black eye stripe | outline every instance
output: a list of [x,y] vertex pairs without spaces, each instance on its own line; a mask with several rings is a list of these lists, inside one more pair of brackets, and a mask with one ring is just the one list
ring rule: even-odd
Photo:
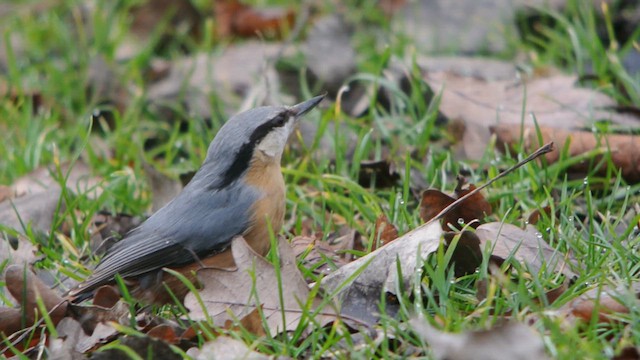
[[248,168],[254,149],[272,129],[284,126],[292,115],[289,111],[283,111],[271,119],[256,127],[250,137],[249,141],[241,146],[238,153],[235,156],[235,160],[223,174],[220,181],[210,185],[208,189],[219,189],[227,186],[241,176]]
[[271,121],[272,126],[275,127],[281,127],[285,125],[289,117],[289,114],[287,113],[282,113],[278,115]]

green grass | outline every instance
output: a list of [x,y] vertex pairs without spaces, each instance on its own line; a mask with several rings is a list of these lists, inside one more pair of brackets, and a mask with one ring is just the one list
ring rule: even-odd
[[[99,2],[98,11],[83,24],[76,1],[65,1],[49,10],[35,14],[23,10],[6,16],[0,23],[0,35],[7,39],[17,34],[25,40],[23,53],[5,44],[8,61],[0,73],[0,82],[8,85],[16,96],[0,98],[0,183],[7,185],[38,167],[83,159],[104,181],[105,192],[96,199],[67,191],[63,196],[68,205],[55,222],[53,232],[44,238],[29,231],[30,240],[41,245],[44,259],[36,264],[64,277],[83,278],[88,274],[78,263],[91,253],[88,246],[90,219],[101,210],[139,215],[148,213],[152,195],[141,166],[145,161],[173,177],[199,168],[208,145],[225,118],[216,113],[212,119],[192,118],[179,103],[171,105],[175,119],[169,121],[147,104],[145,75],[154,56],[172,60],[186,52],[222,50],[212,38],[192,39],[182,35],[162,45],[162,53],[157,54],[159,34],[146,43],[142,52],[130,60],[115,64],[115,52],[130,32],[127,11],[133,2]],[[304,332],[262,338],[245,331],[225,331],[229,335],[266,354],[316,358],[333,352],[339,358],[402,358],[414,353],[428,355],[427,344],[407,328],[406,321],[420,313],[443,330],[455,332],[489,328],[507,316],[523,321],[535,319],[534,327],[543,334],[548,353],[556,358],[607,358],[627,344],[640,344],[640,312],[636,305],[615,324],[606,326],[593,321],[579,324],[568,323],[554,311],[597,284],[638,282],[640,262],[638,231],[631,228],[620,231],[615,227],[640,201],[640,184],[627,184],[614,172],[574,179],[565,172],[574,159],[564,157],[557,164],[531,163],[484,191],[494,208],[491,220],[521,225],[531,211],[549,206],[558,216],[544,216],[536,226],[550,244],[579,258],[584,267],[567,290],[553,305],[538,302],[548,288],[558,283],[557,275],[544,272],[538,276],[515,276],[503,282],[489,275],[487,260],[476,273],[456,279],[446,263],[444,248],[428,260],[414,281],[414,293],[400,296],[398,318],[384,316],[374,329],[386,336],[373,337],[366,331],[354,333],[342,322]],[[326,237],[343,225],[359,230],[367,240],[372,238],[376,218],[384,213],[403,234],[420,225],[418,202],[408,174],[418,172],[431,187],[453,192],[456,173],[467,170],[471,183],[483,183],[527,155],[522,152],[497,157],[491,145],[479,163],[455,161],[453,154],[436,140],[448,137],[446,130],[435,125],[439,98],[426,99],[421,95],[427,86],[414,68],[408,95],[390,85],[389,91],[399,106],[387,111],[373,103],[367,116],[354,119],[332,107],[308,115],[307,121],[316,122],[331,142],[336,161],[318,156],[320,141],[289,149],[282,162],[287,188],[287,218],[294,221],[283,233],[290,238],[301,231],[305,220]],[[565,13],[547,12],[548,21],[513,41],[513,53],[529,53],[534,67],[559,66],[568,72],[595,79],[586,84],[610,95],[624,105],[640,104],[640,79],[627,73],[618,60],[640,42],[640,29],[627,42],[619,43],[611,31],[611,11],[602,18],[583,1],[572,1]],[[391,56],[410,56],[406,37],[400,34],[381,51],[374,32],[358,31],[353,37],[359,54],[358,74],[350,80],[367,84],[385,84],[381,74]],[[90,62],[98,55],[117,66],[118,76],[136,88],[122,113],[85,90]],[[393,188],[364,188],[357,184],[360,160],[380,160],[384,147],[389,150],[403,180]],[[376,7],[356,1],[347,3],[360,31],[368,22],[390,31],[390,26]],[[341,131],[332,131],[328,124],[349,128],[357,137],[353,159],[346,156],[351,140]],[[307,95],[321,93],[321,88],[309,88],[305,79],[300,79],[300,92]],[[112,113],[111,125],[105,117],[91,118],[97,108]],[[484,286],[491,296],[481,301],[476,298],[477,286]],[[35,93],[45,100],[42,112],[32,107]],[[67,236],[57,228],[63,222],[71,226]],[[605,27],[610,40],[601,40],[597,32]],[[95,146],[97,138],[107,146],[107,154]],[[328,13],[336,10],[327,3],[319,11]],[[290,63],[302,70],[304,63],[294,58]],[[212,93],[210,102],[220,107],[220,99]],[[169,318],[174,309],[159,309]],[[305,277],[315,276],[301,265]],[[625,220],[637,224],[639,215]],[[213,336],[205,331],[201,343]],[[56,176],[62,182],[66,174],[59,172]],[[312,314],[305,314],[305,321],[312,322]]]

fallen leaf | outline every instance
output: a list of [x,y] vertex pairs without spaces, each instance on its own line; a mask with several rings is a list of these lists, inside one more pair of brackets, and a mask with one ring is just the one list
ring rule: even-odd
[[565,261],[568,256],[552,248],[545,242],[541,233],[533,225],[527,225],[525,230],[511,224],[496,222],[491,222],[479,226],[476,230],[475,234],[480,241],[480,247],[484,249],[489,246],[492,256],[496,257],[504,261],[510,257],[521,263],[534,275],[538,274],[541,271],[560,272],[564,274],[569,278],[576,276]]
[[[640,135],[629,135],[607,134],[599,135],[586,131],[573,131],[541,126],[537,129],[533,127],[525,127],[522,133],[519,126],[501,125],[490,128],[491,132],[497,135],[497,144],[503,149],[509,148],[511,151],[517,144],[522,144],[526,150],[535,149],[539,143],[555,142],[560,150],[568,146],[568,157],[574,157],[593,150],[602,149],[609,155],[614,166],[621,171],[622,176],[629,182],[640,182]],[[602,160],[604,155],[598,155],[592,159],[571,166],[568,170],[584,173],[590,171],[590,167]],[[556,163],[562,155],[562,150],[545,154],[548,163]],[[603,166],[596,172],[603,176],[609,171],[608,166]]]
[[[477,193],[464,201],[444,215],[442,222],[442,227],[445,231],[450,229],[450,225],[458,229],[462,229],[466,224],[476,229],[481,224],[484,217],[491,214],[492,210],[491,206],[481,193]],[[459,198],[465,195],[476,188],[472,183],[467,188],[463,188],[466,182],[464,178],[459,175],[457,185],[455,191],[455,198],[435,189],[428,189],[423,192],[420,208],[420,216],[423,222],[429,221],[433,218],[445,208],[450,205]]]
[[[51,173],[57,171],[50,167],[41,167],[15,181],[11,186],[11,198],[0,203],[0,224],[24,233],[23,225],[30,225],[33,230],[45,233],[50,231],[57,211],[61,212],[65,210],[65,203],[59,205],[61,190],[59,182]],[[63,176],[67,176],[65,185],[70,190],[76,193],[83,194],[91,198],[96,198],[101,194],[100,179],[92,176],[90,168],[82,162],[77,162],[71,169],[68,164],[61,165],[59,170]]]
[[[53,189],[59,189],[60,185],[59,180],[51,174],[59,172],[52,166],[42,166],[16,180],[11,186],[15,198],[29,194],[34,195],[49,192]],[[99,186],[101,182],[100,178],[92,176],[90,167],[85,163],[81,161],[76,161],[71,168],[69,163],[61,164],[59,171],[66,180],[66,187],[76,193],[86,194],[93,198],[97,198],[101,193],[101,189]]]
[[[119,340],[120,344],[128,348],[139,356],[139,358],[145,359],[166,360],[180,360],[184,358],[173,350],[169,344],[163,341],[147,336],[127,336],[129,335],[120,337]],[[98,360],[107,360],[128,358],[127,353],[122,350],[115,348],[99,350],[92,354],[91,359]]]
[[449,232],[444,234],[445,243],[448,249],[458,235],[459,237],[452,255],[451,260],[454,266],[454,272],[456,277],[460,277],[465,275],[474,273],[482,262],[483,255],[480,246],[480,241],[474,233],[470,231],[464,231],[460,233],[455,233]]
[[282,37],[283,30],[291,29],[295,21],[295,15],[294,10],[275,7],[265,8],[259,8],[241,3],[237,0],[218,0],[214,2],[214,12],[216,19],[216,33],[221,39],[233,35],[244,37],[256,37],[277,38]]
[[404,7],[406,3],[406,0],[381,0],[378,2],[378,6],[383,12],[386,16],[390,17]]
[[251,107],[269,102],[273,93],[277,93],[278,81],[275,71],[269,64],[273,58],[279,55],[281,50],[281,45],[250,41],[242,44],[228,47],[218,56],[213,56],[209,53],[198,53],[175,60],[172,65],[166,77],[150,85],[148,91],[147,97],[155,109],[163,111],[172,105],[185,103],[189,114],[203,118],[211,118],[214,114],[211,105],[211,96],[217,96],[221,103],[224,114],[229,116],[239,110],[238,104],[250,97],[257,87],[268,85],[269,93],[263,94],[264,98],[252,99]]
[[15,236],[8,235],[5,231],[0,236],[0,263],[21,265],[34,263],[38,256],[37,247],[22,234],[18,234]]
[[197,360],[220,360],[224,359],[235,360],[267,360],[272,359],[272,357],[253,351],[246,346],[243,342],[226,336],[220,336],[214,340],[206,343],[199,349],[195,347],[188,350],[186,354]]
[[640,295],[640,283],[633,283],[631,286],[623,285],[616,286],[600,285],[586,292],[569,302],[560,309],[560,311],[571,315],[586,322],[591,322],[593,317],[596,317],[599,323],[610,323],[619,321],[619,315],[628,314],[633,309],[640,305],[638,299]]
[[[255,253],[240,236],[232,240],[231,249],[234,260],[238,267],[236,271],[223,271],[216,269],[202,269],[198,271],[198,277],[203,287],[198,293],[198,297],[190,292],[186,297],[184,303],[189,312],[189,318],[196,320],[208,320],[208,314],[215,325],[223,326],[227,320],[241,319],[255,310],[258,305],[262,307],[265,320],[271,334],[296,329],[302,316],[301,305],[305,306],[305,311],[313,311],[306,306],[309,295],[308,287],[297,267],[295,258],[288,243],[281,239],[277,245],[281,263],[279,280],[273,265]],[[320,314],[316,319],[320,323],[324,323]],[[201,307],[198,298],[202,299],[205,309]],[[323,313],[331,312],[327,309]]]
[[23,234],[27,233],[29,227],[33,230],[40,233],[49,233],[52,229],[53,221],[57,212],[62,212],[66,209],[64,202],[60,204],[61,190],[53,188],[46,192],[39,192],[35,194],[29,194],[0,203],[0,225],[13,229]]
[[[107,105],[112,105],[121,114],[125,113],[131,99],[125,80],[127,77],[121,74],[121,70],[117,66],[115,62],[102,55],[95,55],[90,60],[88,68],[86,88],[87,88],[87,97],[95,103],[101,104],[103,108]],[[103,117],[107,119],[107,123],[112,130],[115,126],[115,121],[112,116],[106,116],[103,113]],[[99,129],[101,125],[93,123],[93,128]]]
[[460,360],[510,360],[514,359],[529,360],[548,359],[542,337],[526,325],[514,322],[502,324],[491,329],[467,332],[456,334],[442,332],[431,326],[426,319],[411,319],[408,324],[414,331],[429,344],[429,348],[435,359]]
[[373,186],[379,189],[382,188],[391,187],[397,184],[401,177],[391,162],[386,160],[381,160],[377,161],[361,161],[358,178],[358,183],[362,186],[367,188]]
[[[261,313],[262,309],[257,307],[253,311],[248,314],[241,319],[240,320],[240,326],[247,331],[259,337],[267,336],[263,326]],[[227,320],[225,324],[225,329],[232,329],[236,328],[231,320]]]
[[[326,292],[340,299],[341,307],[341,313],[351,315],[368,323],[376,323],[378,318],[378,302],[382,293],[397,294],[397,286],[401,280],[406,289],[399,289],[404,292],[411,283],[417,267],[421,267],[426,258],[438,248],[442,232],[439,224],[435,222],[417,228],[392,242],[344,266],[323,278],[321,283]],[[337,294],[336,292],[339,287],[343,287]],[[401,273],[398,273],[398,261]]]
[[[131,31],[142,41],[148,40],[158,29],[158,24],[168,20],[170,25],[165,28],[165,37],[174,36],[176,32],[182,31],[188,33],[192,36],[197,36],[199,27],[203,22],[204,18],[199,12],[192,2],[187,0],[147,0],[137,3],[131,10],[131,16],[133,20],[131,26]],[[158,42],[162,44],[163,40]]]
[[80,352],[76,350],[76,345],[82,340],[89,337],[83,332],[79,323],[70,317],[64,317],[58,324],[56,328],[58,335],[56,338],[52,338],[48,348],[49,352],[48,359],[57,360],[68,360],[66,359],[76,360],[85,359],[85,356]]
[[620,114],[608,108],[616,105],[616,101],[594,90],[576,87],[576,78],[571,76],[557,75],[516,81],[515,75],[512,80],[501,80],[489,81],[447,72],[429,72],[424,78],[435,93],[442,92],[441,101],[439,110],[449,119],[463,119],[466,129],[462,141],[463,147],[471,147],[465,151],[467,158],[480,159],[490,138],[489,126],[510,125],[519,132],[521,126],[545,126],[566,129],[589,127],[596,121],[606,119],[617,125],[632,128],[638,128],[638,118],[629,114]]
[[111,308],[117,304],[121,297],[120,293],[114,285],[103,285],[95,291],[93,298],[93,305],[103,308]]
[[352,44],[353,29],[341,15],[332,14],[316,20],[310,30],[303,48],[305,59],[313,80],[318,81],[317,85],[329,92],[334,97],[348,78],[355,74],[357,70],[356,52]]
[[613,357],[612,360],[640,360],[640,350],[638,347],[634,346],[625,346],[620,352],[620,353]]
[[503,0],[485,0],[481,2],[473,0],[459,0],[455,2],[444,0],[432,0],[428,1],[411,1],[396,13],[392,22],[392,33],[399,32],[407,36],[410,43],[424,53],[449,53],[453,52],[466,54],[489,53],[502,53],[510,44],[505,34],[517,34],[515,14],[525,9],[525,4],[534,7],[541,7],[549,5],[550,1],[546,0],[507,1]]
[[6,269],[5,276],[6,287],[14,298],[20,308],[17,312],[13,309],[2,309],[0,321],[0,332],[9,335],[27,326],[33,325],[37,319],[41,318],[41,312],[37,305],[37,299],[41,299],[44,307],[47,311],[53,324],[57,324],[66,314],[67,304],[57,293],[49,288],[31,271],[24,265],[11,265]]
[[328,241],[322,241],[311,236],[298,236],[291,240],[292,251],[295,257],[299,259],[306,268],[310,269],[316,274],[328,274],[334,271],[338,268],[348,263],[351,259],[351,254],[342,250],[353,250],[353,237],[346,235],[341,238],[346,238],[350,240],[350,246],[347,244],[348,249],[344,245],[349,243],[349,241],[338,241],[336,245]]
[[169,325],[165,324],[161,324],[154,327],[147,332],[147,336],[163,341],[169,344],[175,344],[179,343],[180,339],[177,334],[175,328]]
[[532,211],[530,215],[527,218],[527,223],[531,225],[536,225],[542,217],[551,217],[551,207],[547,205],[543,208],[539,208]]
[[[98,348],[102,345],[116,338],[118,334],[117,330],[109,324],[102,323],[98,323],[92,331],[90,336],[82,337],[75,346],[75,350],[79,352],[84,354],[90,351]],[[82,326],[83,329],[86,333],[86,328]]]
[[376,220],[374,236],[373,238],[374,242],[372,246],[372,251],[393,241],[398,238],[398,232],[396,228],[383,213]]
[[[103,328],[105,324],[111,322],[129,325],[130,315],[130,306],[122,300],[118,300],[115,305],[108,307],[104,307],[96,305],[77,305],[72,303],[68,305],[69,314],[80,323],[85,333],[92,334],[92,339],[86,341],[89,342],[96,341],[92,344],[82,344],[89,347],[81,352],[83,352],[92,347],[98,342],[103,340],[115,334],[117,331],[110,326],[107,326],[114,331],[109,332]],[[102,330],[97,331],[98,327]]]

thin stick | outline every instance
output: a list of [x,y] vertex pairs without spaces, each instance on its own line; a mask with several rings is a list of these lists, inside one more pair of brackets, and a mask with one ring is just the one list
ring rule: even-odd
[[552,142],[546,144],[524,159],[512,167],[504,171],[488,181],[488,182],[481,186],[476,188],[458,199],[442,210],[434,217],[425,223],[424,226],[440,219],[447,213],[455,208],[467,199],[493,183],[533,160],[541,156],[554,150]]

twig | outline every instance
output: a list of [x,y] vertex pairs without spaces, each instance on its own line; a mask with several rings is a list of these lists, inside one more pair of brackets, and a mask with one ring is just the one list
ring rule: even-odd
[[489,180],[488,182],[481,186],[476,188],[458,199],[443,209],[435,216],[424,224],[421,226],[425,226],[439,220],[447,213],[455,208],[467,199],[476,194],[480,191],[485,188],[519,168],[531,161],[541,156],[554,150],[552,142],[546,144],[527,157],[510,168],[502,172],[495,177]]

